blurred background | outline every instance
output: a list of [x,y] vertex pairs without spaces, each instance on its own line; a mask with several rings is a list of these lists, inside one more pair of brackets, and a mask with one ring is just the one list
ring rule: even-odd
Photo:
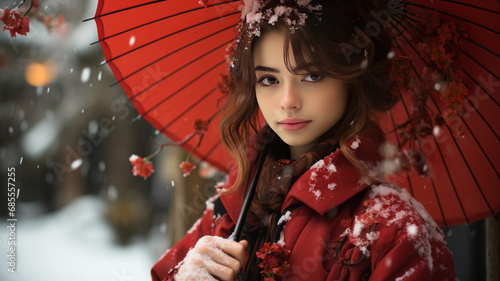
[[[147,156],[157,149],[152,143],[165,143],[170,141],[158,134],[150,124],[142,120],[132,122],[137,113],[119,86],[109,87],[115,80],[108,66],[96,67],[104,58],[100,45],[89,45],[98,39],[94,21],[82,23],[83,19],[93,17],[98,0],[39,0],[38,12],[30,17],[30,32],[25,36],[11,37],[8,31],[0,32],[0,179],[2,183],[0,215],[0,280],[89,280],[122,281],[150,280],[149,269],[172,244],[179,240],[203,211],[205,199],[214,194],[214,185],[224,177],[209,167],[196,163],[204,177],[197,172],[185,179],[178,165],[187,156],[183,150],[173,147],[165,149],[154,161],[155,173],[146,180],[132,175],[132,167],[128,159],[133,154]],[[481,221],[469,226],[459,226],[443,229],[454,254],[458,280],[485,280],[485,222]],[[8,168],[15,168],[16,206],[16,263],[15,274],[9,272],[9,239],[8,180]],[[0,0],[0,9],[16,7],[20,2]]]

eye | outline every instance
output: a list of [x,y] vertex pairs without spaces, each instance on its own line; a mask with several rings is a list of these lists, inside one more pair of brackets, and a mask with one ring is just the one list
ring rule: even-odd
[[309,82],[316,82],[322,79],[323,77],[322,75],[315,73],[310,73],[312,74],[308,74],[303,80]]
[[261,77],[258,81],[258,85],[259,84],[263,86],[271,86],[271,85],[279,83],[277,79],[271,76],[263,76],[265,77]]

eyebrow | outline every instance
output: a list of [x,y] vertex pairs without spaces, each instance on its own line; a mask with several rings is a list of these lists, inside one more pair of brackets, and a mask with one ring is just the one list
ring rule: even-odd
[[[275,73],[279,73],[281,72],[277,69],[271,67],[261,66],[260,65],[255,67],[255,71],[262,71]],[[312,69],[310,68],[315,66],[311,63],[307,63],[302,65],[301,65],[292,69],[296,72],[299,72],[303,70],[307,70]]]
[[281,72],[277,69],[269,67],[261,66],[256,66],[255,69],[255,71],[263,71],[268,72],[279,73]]

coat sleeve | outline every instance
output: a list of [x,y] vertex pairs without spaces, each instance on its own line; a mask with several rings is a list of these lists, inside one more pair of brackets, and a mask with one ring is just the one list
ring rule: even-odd
[[[218,236],[226,238],[229,236],[234,225],[227,214],[220,214],[217,210],[217,206],[222,204],[221,200],[218,198],[206,205],[207,207],[202,216],[187,233],[174,247],[167,251],[153,267],[151,271],[152,279],[154,281],[168,281],[173,280],[178,268],[190,249],[194,247],[198,240],[202,237],[207,235]],[[216,206],[215,211],[214,213],[214,205]]]
[[[446,244],[444,237],[440,231],[436,230],[433,237],[429,236],[423,237],[406,233],[391,238],[390,236],[381,232],[380,236],[381,240],[378,245],[374,245],[372,261],[372,273],[369,279],[371,281],[393,280],[400,281],[418,281],[422,280],[435,281],[453,281],[456,279],[452,257],[451,253]],[[393,241],[386,244],[383,237],[385,234],[387,241]]]

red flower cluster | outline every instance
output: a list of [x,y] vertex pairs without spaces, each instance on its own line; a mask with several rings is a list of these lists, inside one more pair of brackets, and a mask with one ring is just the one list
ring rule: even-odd
[[260,268],[262,268],[261,274],[265,281],[271,281],[280,280],[282,275],[291,267],[287,261],[290,254],[290,250],[284,249],[278,242],[270,246],[269,243],[264,243],[263,247],[259,251],[255,252],[258,258],[262,259],[262,261],[259,265]]
[[[432,134],[436,126],[448,125],[453,131],[455,136],[463,137],[464,133],[458,126],[460,117],[464,112],[464,101],[470,92],[462,80],[462,74],[456,63],[461,42],[467,37],[463,27],[452,22],[445,22],[440,20],[436,10],[422,15],[418,31],[412,31],[412,36],[418,52],[427,65],[420,73],[421,81],[419,81],[411,66],[412,58],[408,56],[399,56],[392,59],[391,80],[393,84],[393,94],[407,93],[411,95],[412,105],[409,120],[398,127],[399,148],[401,152],[396,156],[402,169],[408,171],[413,168],[422,176],[427,175],[427,165],[423,155],[416,152],[413,148],[414,141],[418,138],[423,138]],[[426,104],[430,95],[437,96],[445,103],[446,108],[441,114],[433,112]],[[402,148],[409,144],[409,148]]]
[[0,10],[0,20],[4,23],[3,31],[9,30],[11,37],[16,37],[16,34],[24,35],[26,36],[29,31],[29,18],[25,16],[21,17],[16,8],[10,12],[9,7],[4,10]]
[[181,170],[184,172],[183,177],[186,177],[190,175],[190,173],[197,167],[192,163],[183,161],[180,165]]
[[393,84],[392,90],[395,95],[399,95],[402,91],[404,92],[409,90],[412,88],[413,80],[411,68],[412,68],[412,58],[409,56],[398,56],[393,58],[391,62],[392,68],[390,74],[391,81]]
[[435,11],[426,15],[421,18],[421,24],[424,26],[422,40],[417,46],[417,49],[427,63],[428,67],[423,70],[422,76],[427,90],[431,93],[436,93],[440,94],[440,99],[444,101],[448,108],[442,115],[447,125],[451,127],[455,126],[455,135],[462,136],[463,132],[457,125],[458,118],[463,112],[463,103],[465,98],[469,93],[468,89],[462,82],[461,72],[457,66],[456,61],[459,54],[459,47],[462,41],[468,37],[464,30],[463,26],[455,24],[454,22],[443,22],[439,20],[438,13]]
[[145,181],[154,171],[152,163],[148,158],[143,158],[133,154],[133,155],[130,156],[129,160],[133,166],[133,175],[136,176],[140,176],[144,178]]
[[[28,14],[40,21],[42,23],[50,30],[57,28],[61,31],[66,31],[65,18],[61,15],[55,16],[51,14],[45,14],[40,11],[40,4],[39,0],[31,0],[31,5],[27,8],[20,7],[24,4],[25,0],[19,2],[17,7],[9,11],[9,7],[4,10],[0,9],[0,20],[4,23],[3,31],[9,30],[11,37],[16,37],[17,34],[23,35],[27,35],[29,31],[29,22],[30,20],[27,15]],[[21,17],[20,13],[25,15]]]

